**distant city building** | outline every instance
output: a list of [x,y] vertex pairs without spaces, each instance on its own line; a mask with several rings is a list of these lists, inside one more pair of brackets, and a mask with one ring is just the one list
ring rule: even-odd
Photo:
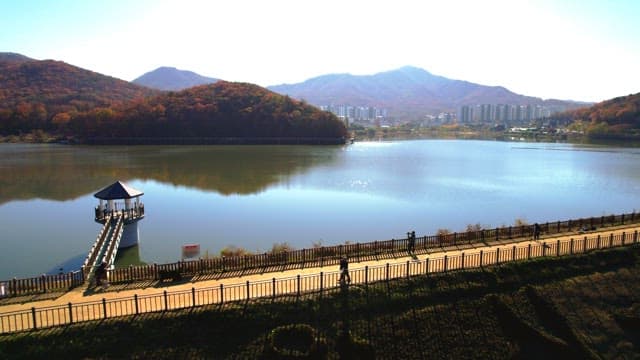
[[525,105],[507,104],[478,104],[476,105],[465,105],[461,106],[457,114],[458,121],[463,124],[484,123],[509,122],[515,121],[518,122],[526,122],[551,116],[551,110],[539,105],[535,105],[529,104]]
[[342,105],[321,105],[319,109],[330,112],[347,122],[373,122],[371,123],[379,122],[387,118],[387,109],[367,106],[354,106],[346,104]]
[[466,105],[462,106],[458,115],[459,122],[463,124],[469,124],[473,122],[474,122],[474,111],[473,107]]

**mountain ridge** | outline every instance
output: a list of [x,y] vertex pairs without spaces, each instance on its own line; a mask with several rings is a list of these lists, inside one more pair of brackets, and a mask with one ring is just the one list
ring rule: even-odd
[[464,105],[487,104],[544,105],[559,111],[586,105],[578,102],[552,99],[546,100],[536,97],[517,94],[502,86],[490,86],[478,84],[463,80],[455,80],[433,74],[426,70],[413,66],[404,66],[397,69],[377,73],[370,75],[330,74],[315,77],[300,83],[269,86],[268,89],[299,99],[304,99],[315,105],[346,104],[357,106],[366,106],[385,107],[401,118],[418,118],[428,114],[436,114],[440,112],[454,112]]
[[[277,138],[303,139],[309,143],[336,143],[346,138],[346,127],[337,117],[303,102],[276,93],[254,84],[219,81],[178,91],[165,91],[155,90],[54,60],[33,60],[17,54],[0,54],[0,136],[11,136],[34,133],[41,138],[43,132],[56,137],[87,143],[90,139],[107,139],[107,143],[118,143],[119,139],[141,143],[150,139],[191,138],[238,138],[249,144],[252,139]],[[332,140],[323,141],[313,140],[319,138]]]
[[178,91],[201,85],[214,83],[220,80],[219,79],[203,76],[192,71],[184,70],[180,70],[174,67],[162,66],[161,67],[146,73],[133,80],[132,83],[164,91]]

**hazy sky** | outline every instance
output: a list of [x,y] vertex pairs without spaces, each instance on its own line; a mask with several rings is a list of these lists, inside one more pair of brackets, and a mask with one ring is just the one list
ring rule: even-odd
[[0,51],[16,52],[38,59],[54,59],[129,81],[160,66],[171,66],[230,81],[252,82],[263,86],[304,81],[309,78],[330,73],[372,74],[408,65],[420,67],[437,75],[489,85],[500,85],[520,94],[549,98],[599,101],[640,91],[640,0],[437,0],[366,0],[294,0],[290,1],[268,0],[173,1],[155,0],[0,0]]

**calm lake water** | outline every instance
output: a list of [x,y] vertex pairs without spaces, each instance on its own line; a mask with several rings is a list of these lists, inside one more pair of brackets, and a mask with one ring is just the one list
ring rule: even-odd
[[566,144],[449,140],[422,140],[390,142],[365,142],[347,146],[176,146],[94,147],[49,145],[0,144],[0,279],[33,276],[63,267],[66,272],[81,263],[100,229],[94,221],[95,192],[119,179],[144,192],[146,218],[139,222],[140,245],[122,254],[117,264],[174,262],[180,259],[182,244],[199,243],[204,254],[216,255],[224,247],[234,245],[254,251],[267,251],[275,243],[286,242],[297,248],[350,242],[362,242],[404,237],[407,231],[415,230],[417,235],[432,234],[442,227],[460,232],[470,223],[491,227],[512,224],[518,217],[531,223],[632,212],[640,205],[640,149]]

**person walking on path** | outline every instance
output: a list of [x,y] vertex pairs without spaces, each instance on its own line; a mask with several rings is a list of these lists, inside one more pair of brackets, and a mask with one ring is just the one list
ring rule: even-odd
[[541,230],[539,224],[535,222],[533,231],[534,239],[535,240],[539,240]]
[[346,256],[343,256],[340,261],[340,277],[339,282],[342,283],[346,281],[346,283],[350,283],[351,281],[350,275],[348,269],[348,260]]
[[415,231],[413,231],[407,233],[407,249],[410,254],[413,254],[415,250],[415,244],[416,240],[415,235]]
[[95,275],[96,287],[102,286],[102,289],[106,289],[108,287],[107,276],[107,266],[106,262],[102,262],[98,267],[95,272]]

